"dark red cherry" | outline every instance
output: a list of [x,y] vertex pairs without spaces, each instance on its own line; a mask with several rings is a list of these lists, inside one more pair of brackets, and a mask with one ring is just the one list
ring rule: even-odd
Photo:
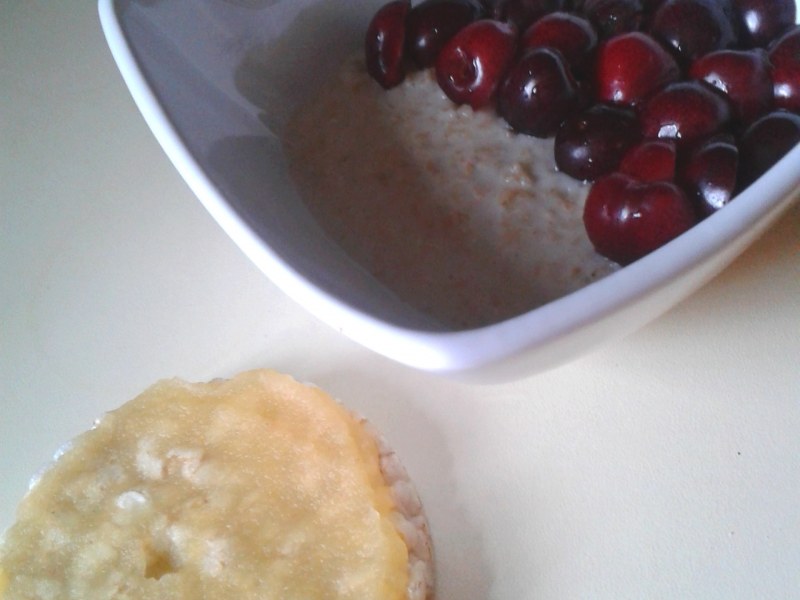
[[626,151],[640,140],[638,123],[635,115],[631,110],[601,105],[596,105],[581,113],[569,117],[558,130],[555,139],[554,151],[556,164],[559,170],[579,180],[592,181],[615,170]]
[[495,20],[483,19],[472,23],[457,33],[442,49],[435,63],[436,76],[440,87],[451,100],[458,104],[468,104],[474,109],[485,107],[492,101],[503,79],[513,60],[516,51],[517,31],[512,25]]
[[509,72],[498,94],[497,111],[515,131],[543,138],[554,135],[560,125],[569,113],[576,110],[580,102],[580,92],[577,84],[559,52],[550,48],[534,48],[526,51]]
[[655,13],[660,6],[666,0],[641,0],[643,8],[645,15],[651,15]]
[[441,49],[456,33],[475,20],[481,18],[484,13],[484,7],[476,0],[426,0],[412,8],[408,16],[406,29],[407,50],[410,56],[419,67],[426,68],[433,65]]
[[732,141],[721,137],[715,137],[699,146],[691,153],[683,166],[680,176],[681,183],[702,216],[708,216],[729,203],[733,198],[737,190],[737,177],[739,158],[738,148]]
[[589,192],[584,208],[583,220],[589,239],[600,254],[622,265],[627,265],[657,249],[691,228],[697,221],[694,208],[680,187],[670,182],[641,182],[623,173],[613,173],[596,181]]
[[496,19],[512,23],[519,31],[523,31],[534,22],[543,16],[550,13],[564,10],[567,4],[566,0],[494,0],[492,16]]
[[367,71],[383,88],[388,89],[400,84],[405,79],[404,54],[406,23],[406,18],[410,9],[410,0],[394,0],[386,4],[375,13],[368,27],[365,38],[365,50]]
[[630,32],[610,39],[600,45],[595,65],[595,92],[599,101],[634,106],[663,86],[679,78],[680,70],[674,58],[652,37],[640,32]]
[[579,76],[587,71],[598,42],[598,36],[590,22],[583,18],[574,14],[563,12],[554,12],[543,17],[532,24],[524,33],[521,40],[521,48],[551,47],[561,52],[574,75]]
[[750,185],[776,163],[800,142],[800,115],[780,110],[772,112],[755,121],[744,133],[739,143],[740,157],[740,184],[742,189]]
[[595,27],[600,37],[604,39],[627,32],[639,29],[643,18],[644,10],[640,0],[586,0],[583,7],[583,13]]
[[645,138],[674,139],[679,146],[688,146],[699,140],[720,131],[730,118],[730,108],[724,97],[704,83],[696,81],[680,81],[668,85],[645,102],[640,113],[640,124]]
[[712,51],[728,48],[737,41],[732,20],[719,0],[665,0],[653,16],[650,27],[650,33],[667,46],[673,49],[682,60],[688,63]]
[[796,5],[794,0],[734,0],[734,7],[740,30],[741,41],[748,46],[766,47],[773,41],[795,24],[796,16]]
[[674,181],[676,175],[677,149],[674,140],[645,140],[631,148],[624,156],[619,166],[619,171],[643,182]]
[[689,73],[692,78],[703,80],[718,89],[727,97],[732,109],[734,118],[741,123],[748,124],[771,109],[773,97],[773,85],[769,60],[765,51],[761,49],[745,50],[722,50],[710,53],[700,58],[692,64]]
[[773,68],[773,87],[774,103],[777,108],[783,108],[800,114],[800,26],[796,26],[779,38],[771,49],[769,55]]

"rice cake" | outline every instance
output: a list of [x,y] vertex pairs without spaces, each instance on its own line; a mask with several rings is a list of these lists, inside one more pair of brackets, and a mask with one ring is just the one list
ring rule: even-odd
[[244,599],[426,599],[432,592],[430,540],[419,500],[397,458],[363,420],[355,417],[321,390],[272,371],[250,371],[231,379],[195,385],[178,380],[163,381],[98,421],[93,429],[78,437],[36,481],[18,509],[18,517],[0,545],[0,596],[1,600],[68,598],[192,599],[232,597]]

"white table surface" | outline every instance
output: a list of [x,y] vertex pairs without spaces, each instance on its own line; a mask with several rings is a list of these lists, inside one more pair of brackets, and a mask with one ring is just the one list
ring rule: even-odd
[[375,422],[401,454],[425,501],[438,550],[442,599],[588,598],[800,598],[800,207],[796,206],[766,236],[707,287],[637,334],[557,370],[499,386],[474,386],[412,371],[359,347],[304,312],[255,269],[205,212],[161,151],[130,98],[103,39],[93,1],[3,0],[0,4],[0,530],[10,525],[29,478],[61,443],[90,426],[96,416],[125,402],[158,378],[176,376],[199,380],[229,375],[247,368],[269,366],[317,383]]

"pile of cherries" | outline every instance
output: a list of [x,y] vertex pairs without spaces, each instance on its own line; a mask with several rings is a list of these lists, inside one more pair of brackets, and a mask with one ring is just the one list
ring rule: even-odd
[[800,26],[795,25],[796,6],[793,0],[425,0],[413,7],[409,0],[393,0],[377,11],[368,28],[365,45],[367,70],[386,90],[401,83],[409,69],[434,69],[439,86],[453,102],[477,109],[494,108],[515,131],[538,137],[555,137],[555,162],[560,171],[592,183],[582,216],[589,237],[599,253],[621,264],[629,264],[674,238],[725,205],[800,141]]

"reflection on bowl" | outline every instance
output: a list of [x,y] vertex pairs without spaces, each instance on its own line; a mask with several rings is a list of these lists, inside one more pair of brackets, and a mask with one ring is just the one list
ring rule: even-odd
[[258,267],[301,305],[336,329],[373,350],[415,368],[486,380],[514,377],[556,366],[642,327],[706,283],[752,243],[797,199],[800,186],[800,147],[795,149],[730,205],[669,244],[633,264],[559,297],[550,295],[536,308],[517,306],[482,322],[450,321],[404,296],[375,275],[330,237],[330,228],[304,203],[292,179],[283,140],[294,110],[319,92],[320,84],[360,47],[366,24],[381,0],[326,2],[319,0],[224,2],[220,0],[187,0],[181,3],[126,0],[100,0],[101,21],[112,53],[139,108],[164,149],[209,212]]

